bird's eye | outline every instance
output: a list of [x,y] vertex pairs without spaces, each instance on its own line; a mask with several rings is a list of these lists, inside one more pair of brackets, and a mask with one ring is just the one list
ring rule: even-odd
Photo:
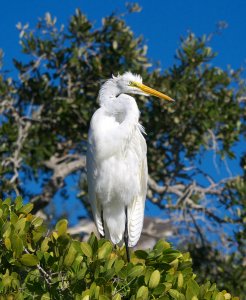
[[133,81],[129,81],[129,86],[133,87],[136,86],[134,82]]

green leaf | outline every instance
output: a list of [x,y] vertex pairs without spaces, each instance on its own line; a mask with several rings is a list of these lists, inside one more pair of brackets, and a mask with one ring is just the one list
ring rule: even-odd
[[50,240],[47,236],[46,239],[45,237],[41,244],[41,250],[42,252],[46,252],[49,248],[48,242],[49,244]]
[[4,240],[5,247],[9,250],[11,249],[11,242],[10,238],[6,237]]
[[169,243],[163,240],[159,240],[154,247],[155,250],[162,251],[166,249],[169,249],[171,247]]
[[5,222],[2,228],[1,229],[3,236],[4,237],[8,237],[10,236],[12,231],[12,227],[10,223],[11,222]]
[[180,272],[179,271],[178,278],[178,287],[181,288],[183,287],[184,279],[183,274]]
[[23,203],[22,197],[21,196],[17,196],[15,200],[15,208],[17,211],[22,207]]
[[22,254],[23,250],[23,242],[21,238],[17,234],[13,234],[11,237],[11,247],[15,254],[16,259],[17,258]]
[[36,266],[39,262],[39,260],[37,256],[33,254],[23,254],[21,258],[20,257],[20,262],[25,265],[30,267],[32,266]]
[[67,230],[68,221],[65,219],[61,219],[63,220],[58,221],[55,228],[56,228],[58,235],[59,236],[66,234]]
[[95,293],[95,298],[98,299],[99,298],[100,290],[100,286],[96,286]]
[[31,223],[35,228],[41,226],[42,225],[44,220],[42,218],[38,217],[34,217],[34,218]]
[[180,293],[176,290],[172,289],[171,288],[168,292],[172,298],[176,300],[177,299],[179,299]]
[[110,298],[109,298],[105,295],[99,295],[99,300],[110,300]]
[[12,211],[10,214],[10,222],[14,225],[18,220],[18,216]]
[[142,250],[137,250],[133,253],[135,254],[137,258],[142,259],[146,259],[148,257],[148,253],[146,251]]
[[47,292],[46,293],[42,295],[41,300],[50,300],[51,299],[50,294],[51,293]]
[[195,296],[198,296],[200,288],[199,287],[199,286],[195,280],[191,278],[191,279],[188,280],[187,285],[186,296],[187,300],[193,300],[191,299]]
[[104,259],[108,258],[108,257],[111,252],[113,247],[111,242],[108,241],[104,243],[98,250],[98,259]]
[[230,300],[232,298],[231,295],[232,294],[226,293],[224,295],[225,300]]
[[142,286],[138,289],[137,294],[137,299],[141,297],[142,300],[148,300],[149,298],[148,299],[149,294],[148,289],[146,286]]
[[33,209],[34,204],[33,203],[29,203],[25,205],[18,210],[18,213],[22,213],[27,214]]
[[162,296],[157,299],[159,300],[170,300],[170,297],[167,295],[163,296]]
[[115,255],[110,255],[106,262],[106,266],[105,264],[107,270],[112,269],[112,267],[117,258],[117,256]]
[[147,267],[145,271],[145,277],[144,279],[146,286],[149,282],[150,277],[154,270],[154,268],[152,267]]
[[18,220],[14,226],[15,230],[19,233],[22,233],[24,231],[26,224],[26,218],[22,218]]
[[169,291],[171,289],[172,285],[170,282],[164,282],[165,288],[165,292]]
[[97,286],[95,282],[93,282],[90,287],[90,294],[91,296],[94,295],[95,291]]
[[130,278],[133,277],[138,277],[143,272],[144,268],[142,265],[137,265],[135,266],[129,270],[128,275]]
[[179,260],[177,259],[174,260],[169,263],[171,267],[172,266],[176,271],[177,269],[179,264]]
[[3,202],[3,204],[7,204],[5,205],[9,206],[11,205],[11,198],[6,198]]
[[[80,280],[84,279],[85,275],[87,271],[87,268],[85,267],[81,269],[77,272],[77,279]],[[77,261],[78,256],[76,259]]]
[[215,291],[216,289],[216,284],[214,282],[209,289],[209,291]]
[[69,248],[68,252],[64,259],[64,265],[68,267],[72,265],[72,264],[75,259],[75,255],[76,257],[77,252],[72,243]]
[[124,261],[120,259],[121,260],[116,260],[114,264],[115,273],[118,274],[125,264],[125,262]]
[[149,288],[153,289],[153,288],[157,287],[160,281],[160,274],[159,270],[155,270],[151,275],[149,281]]
[[215,300],[225,300],[225,298],[222,292],[219,292],[216,296]]
[[112,299],[113,300],[121,300],[122,299],[120,293],[118,293],[114,295]]
[[88,243],[91,247],[93,252],[93,255],[96,254],[96,253],[98,249],[98,240],[94,233],[93,232],[90,236],[90,239],[89,237]]
[[87,243],[85,242],[81,242],[80,245],[82,251],[84,255],[85,255],[90,258],[92,257],[92,250],[91,246]]
[[152,294],[155,295],[160,295],[164,293],[165,290],[166,292],[166,286],[164,284],[160,284],[153,290]]
[[120,278],[121,277],[122,279],[126,279],[128,275],[128,270],[127,266],[124,266],[120,271],[118,274]]
[[173,261],[177,258],[183,257],[182,256],[182,255],[179,251],[175,250],[174,250],[170,248],[171,249],[167,249],[163,251],[163,262],[167,262],[169,263]]

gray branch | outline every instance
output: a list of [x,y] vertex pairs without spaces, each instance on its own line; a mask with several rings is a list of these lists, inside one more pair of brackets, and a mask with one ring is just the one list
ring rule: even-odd
[[[13,173],[12,177],[8,181],[10,185],[12,185],[17,195],[19,194],[18,186],[19,182],[19,172],[22,163],[22,159],[21,152],[28,136],[32,124],[29,119],[25,119],[26,116],[22,116],[19,112],[15,107],[15,103],[13,99],[11,100],[5,100],[1,103],[0,108],[0,114],[6,113],[11,115],[14,118],[15,124],[17,127],[17,136],[16,140],[14,144],[14,150],[11,156],[7,157],[2,161],[1,165],[4,167],[12,166]],[[39,119],[42,111],[42,105],[37,110],[32,112],[32,118]]]
[[49,169],[53,171],[53,175],[48,182],[43,188],[42,193],[38,195],[31,199],[31,202],[34,203],[34,208],[33,212],[35,213],[39,210],[42,209],[48,205],[58,190],[64,186],[64,181],[67,176],[77,171],[85,169],[86,161],[85,156],[73,155],[67,155],[62,157],[58,157],[54,155],[49,160],[44,162],[44,165]]
[[[213,212],[213,209],[208,209],[202,202],[202,200],[205,200],[207,195],[215,195],[221,198],[224,188],[225,184],[236,179],[235,177],[226,178],[216,183],[210,180],[210,184],[206,187],[202,187],[195,182],[192,182],[189,186],[181,183],[174,185],[164,186],[166,185],[159,185],[153,178],[149,177],[148,183],[149,185],[150,191],[147,196],[152,196],[155,192],[163,196],[159,199],[149,197],[151,198],[149,199],[163,209],[170,209],[174,210],[179,209],[191,209],[204,212],[207,216],[220,223],[224,223],[224,220],[218,216],[216,212]],[[171,203],[162,204],[162,200],[165,195],[171,195],[175,200]],[[199,196],[199,203],[194,201],[191,196]]]

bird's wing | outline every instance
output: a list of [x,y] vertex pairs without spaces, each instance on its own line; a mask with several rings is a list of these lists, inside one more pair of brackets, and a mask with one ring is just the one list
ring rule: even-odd
[[100,234],[104,236],[104,230],[102,221],[101,216],[101,206],[99,201],[98,201],[95,189],[96,184],[95,184],[97,173],[97,169],[96,164],[94,160],[93,153],[93,143],[89,132],[89,135],[87,147],[87,156],[86,160],[87,168],[88,191],[89,197],[89,201],[91,205],[93,216],[97,227]]
[[137,243],[140,237],[143,225],[144,215],[145,201],[147,190],[148,169],[147,168],[147,159],[146,155],[147,149],[145,140],[139,131],[140,139],[139,137],[141,154],[139,158],[139,172],[140,188],[140,192],[138,196],[134,200],[128,208],[128,247],[134,247]]

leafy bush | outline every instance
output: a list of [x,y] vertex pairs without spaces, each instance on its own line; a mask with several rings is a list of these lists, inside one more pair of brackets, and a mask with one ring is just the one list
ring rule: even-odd
[[147,299],[180,300],[196,300],[200,299],[215,300],[237,299],[225,291],[219,292],[215,285],[208,282],[199,286],[191,267],[191,259],[188,253],[183,254],[173,249],[167,241],[160,240],[153,249],[148,251],[138,250],[131,254],[131,263],[126,262],[124,248],[115,247],[108,241],[104,239],[99,240],[92,233],[88,242],[82,242],[72,239],[67,232],[68,221],[64,219],[57,223],[54,231],[49,232],[43,223],[43,219],[31,214],[32,204],[23,205],[21,197],[17,197],[13,204],[10,198],[0,202],[0,228],[1,232],[0,241],[0,299],[74,299],[78,300],[97,299],[103,300],[110,299],[118,300],[122,299],[141,300]]

